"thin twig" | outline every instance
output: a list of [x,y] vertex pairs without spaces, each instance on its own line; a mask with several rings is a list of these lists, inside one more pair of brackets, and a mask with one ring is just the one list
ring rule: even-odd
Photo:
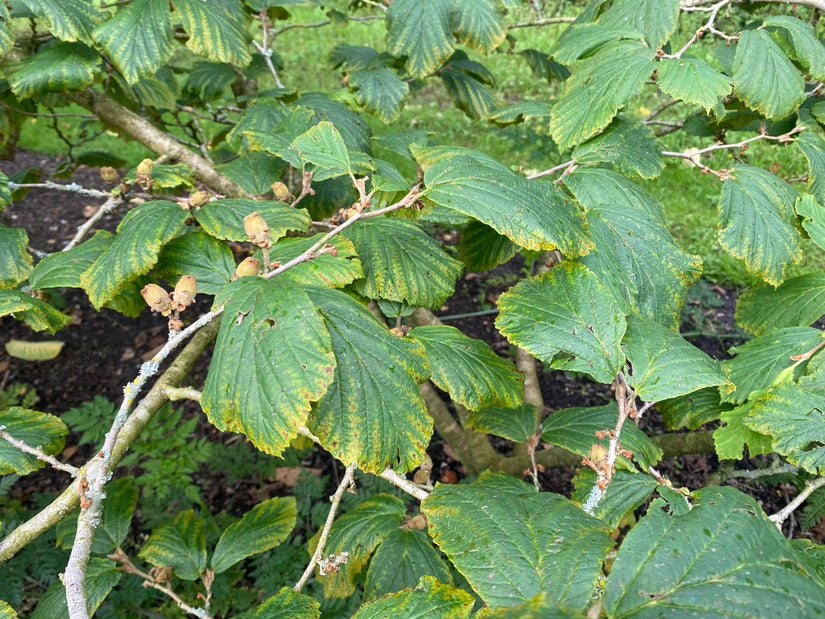
[[[721,0],[709,8],[710,16],[705,25],[699,28],[683,47],[679,51],[672,55],[666,54],[661,54],[661,57],[666,58],[678,59],[697,41],[704,35],[705,31],[718,32],[713,25],[721,8],[730,4],[731,0]],[[723,38],[727,38],[726,34]]]
[[85,188],[76,183],[61,184],[50,181],[46,181],[41,183],[16,183],[9,181],[8,186],[11,191],[23,188],[42,188],[68,192],[72,192],[91,197],[98,198],[109,198],[113,195],[109,192]]
[[574,17],[553,17],[549,18],[543,18],[530,21],[520,22],[506,25],[506,29],[511,29],[542,26],[551,24],[570,23],[574,22],[576,18]]
[[784,508],[778,512],[768,518],[777,525],[780,529],[785,520],[816,490],[825,485],[825,477],[820,477],[805,484],[805,488]]
[[35,117],[57,118],[68,117],[79,118],[91,120],[96,120],[99,118],[94,115],[79,113],[50,113],[28,112],[11,106],[4,102],[0,101],[0,106],[1,106],[13,112],[28,116]]
[[85,236],[90,229],[101,219],[106,215],[114,210],[124,202],[122,195],[111,195],[104,204],[83,224],[79,226],[75,235],[63,249],[63,251],[68,251],[77,245]]
[[173,387],[165,387],[163,391],[164,395],[171,401],[176,401],[186,399],[200,402],[203,393],[193,387]]
[[106,557],[117,562],[122,563],[124,571],[138,576],[144,580],[143,586],[155,589],[163,593],[173,600],[179,608],[190,614],[203,619],[213,619],[213,616],[208,613],[205,609],[193,607],[182,600],[171,587],[155,580],[151,574],[141,570],[134,565],[126,554],[120,547],[116,547],[116,551]]
[[354,463],[348,466],[342,480],[335,493],[331,498],[331,507],[317,544],[315,552],[300,579],[293,588],[296,593],[300,593],[303,587],[309,579],[314,571],[316,565],[323,561],[325,548],[336,513],[344,493],[353,483],[356,467]]
[[[332,20],[327,20],[308,24],[290,24],[278,29],[271,29],[271,34],[273,39],[284,32],[297,28],[309,29],[323,27],[331,24]],[[373,16],[349,16],[346,18],[350,21],[360,22],[365,24],[374,20],[383,20],[386,18],[382,15],[377,15]]]
[[575,164],[575,160],[570,160],[546,170],[525,177],[529,180],[540,178],[547,176],[552,175],[560,171],[565,170]]
[[36,458],[49,464],[53,467],[68,473],[73,476],[77,476],[79,469],[71,465],[60,462],[52,456],[45,453],[38,447],[33,447],[29,445],[24,441],[15,438],[7,432],[4,426],[0,426],[0,436],[18,449],[35,456]]

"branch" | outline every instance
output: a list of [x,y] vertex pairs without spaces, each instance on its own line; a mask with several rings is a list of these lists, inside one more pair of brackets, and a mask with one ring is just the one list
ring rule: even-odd
[[784,508],[775,514],[769,516],[769,519],[777,525],[780,529],[785,520],[816,490],[825,485],[825,477],[820,477],[805,484],[805,488]]
[[533,174],[526,177],[529,181],[535,179],[554,174],[560,171],[565,170],[576,164],[574,160],[571,160],[544,171]]
[[168,584],[163,584],[155,579],[152,575],[141,570],[134,565],[126,554],[125,554],[119,546],[114,553],[110,554],[107,558],[123,564],[123,571],[136,575],[144,580],[143,586],[155,589],[163,593],[172,599],[180,609],[201,619],[213,619],[213,616],[203,609],[193,607],[183,601]]
[[[140,434],[155,414],[168,400],[162,391],[169,386],[178,385],[191,370],[197,360],[216,337],[220,321],[213,321],[193,337],[131,414],[121,430],[118,442],[113,451],[110,466],[111,472],[122,459],[131,444]],[[29,520],[17,527],[0,542],[0,566],[11,559],[14,555],[44,532],[72,513],[79,506],[80,498],[77,487],[79,479],[75,481],[50,504]],[[97,458],[97,455],[86,463],[83,468],[89,469]]]
[[378,476],[388,481],[399,488],[405,491],[420,501],[425,500],[429,495],[429,493],[393,470],[388,468],[381,472]]
[[[774,3],[791,5],[806,6],[825,11],[825,0],[761,0],[759,1]],[[687,11],[696,10],[711,11],[706,5],[714,4],[714,0],[681,0],[680,5],[681,9]],[[752,4],[751,0],[736,0],[740,4]]]
[[206,159],[190,150],[173,138],[163,133],[148,121],[115,101],[106,95],[91,88],[87,88],[81,92],[65,94],[68,99],[95,113],[102,121],[116,126],[157,154],[166,155],[188,166],[194,177],[219,193],[229,197],[246,198],[251,197],[233,181],[219,173],[215,169]]
[[149,379],[157,373],[161,362],[192,334],[221,314],[213,311],[203,315],[188,327],[176,335],[149,361],[142,365],[139,375],[124,388],[124,397],[119,410],[105,439],[103,447],[91,461],[80,481],[84,483],[88,478],[88,488],[81,503],[82,508],[78,518],[75,539],[63,578],[70,617],[84,619],[89,617],[86,592],[86,571],[94,535],[94,529],[99,525],[102,508],[102,501],[105,497],[103,489],[110,477],[112,455],[117,444],[120,431],[124,426],[135,398]]
[[[332,505],[323,528],[315,551],[308,565],[300,579],[293,588],[296,593],[300,593],[303,587],[309,579],[313,572],[316,564],[322,564],[325,560],[324,551],[338,507],[345,491],[353,484],[356,465],[351,463],[347,468],[344,476],[335,493],[331,498]],[[325,575],[322,570],[321,575]]]
[[109,192],[86,188],[76,183],[61,184],[50,181],[46,181],[41,183],[24,183],[20,184],[9,181],[8,184],[9,189],[13,191],[22,188],[41,188],[67,192],[72,192],[91,197],[98,198],[112,198],[112,194]]
[[29,446],[25,441],[17,439],[10,435],[4,426],[0,426],[0,436],[16,448],[26,453],[33,455],[40,460],[49,464],[53,467],[68,473],[75,477],[78,473],[79,469],[71,465],[60,462],[52,456],[45,453],[38,447]]
[[67,117],[80,118],[90,120],[97,120],[97,116],[78,113],[42,113],[25,111],[14,107],[0,100],[0,106],[1,106],[13,112],[28,116],[35,117],[60,118]]
[[507,30],[511,29],[540,26],[563,23],[571,23],[575,21],[576,17],[554,17],[550,18],[543,18],[529,21],[513,23],[506,26]]
[[75,235],[63,249],[62,251],[68,251],[77,245],[85,236],[90,229],[101,219],[106,215],[114,210],[125,201],[121,195],[116,196],[110,195],[106,202],[83,224],[79,226]]

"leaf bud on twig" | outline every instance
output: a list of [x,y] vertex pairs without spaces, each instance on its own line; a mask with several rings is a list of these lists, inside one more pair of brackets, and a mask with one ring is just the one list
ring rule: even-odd
[[102,179],[106,182],[110,184],[116,184],[119,180],[119,176],[117,172],[113,167],[107,166],[103,166],[100,170],[100,174]]
[[233,276],[233,280],[246,276],[257,276],[260,270],[261,262],[259,259],[252,257],[246,257],[241,263],[237,265]]
[[262,248],[268,248],[272,246],[269,228],[261,215],[257,211],[247,215],[244,219],[244,229],[250,241]]
[[188,275],[180,278],[171,296],[174,309],[181,311],[185,310],[187,306],[194,303],[197,292],[197,283],[195,277]]

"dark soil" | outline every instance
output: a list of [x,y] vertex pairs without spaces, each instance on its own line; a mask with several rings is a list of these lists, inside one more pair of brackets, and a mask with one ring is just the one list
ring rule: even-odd
[[[124,384],[134,378],[142,361],[149,358],[166,340],[166,320],[146,311],[134,320],[110,310],[95,311],[81,290],[60,291],[73,324],[54,335],[34,333],[23,324],[8,317],[0,319],[0,345],[13,338],[31,341],[58,339],[66,343],[57,359],[45,362],[28,362],[13,358],[0,349],[0,378],[3,384],[26,383],[40,396],[36,408],[57,415],[98,395],[119,402]],[[3,224],[27,229],[31,249],[49,253],[60,250],[99,204],[78,194],[36,189],[1,213]],[[493,309],[496,298],[524,274],[524,264],[519,257],[485,275],[467,274],[459,281],[456,293],[438,313],[448,323],[472,337],[487,341],[498,354],[511,354],[511,345],[494,329],[494,313],[455,318],[453,316]],[[682,329],[693,334],[692,342],[715,358],[724,358],[727,348],[741,340],[743,334],[733,327],[736,292],[701,283],[687,303]],[[289,482],[254,475],[248,479],[230,481],[211,472],[212,479],[203,479],[205,499],[213,514],[225,509],[239,514],[264,496],[282,493]],[[547,414],[566,407],[604,405],[613,398],[609,387],[556,372],[541,371],[541,387]],[[705,485],[708,476],[719,467],[713,455],[693,455],[666,459],[658,469],[676,485],[696,489]],[[758,499],[768,514],[780,510],[796,493],[791,486],[774,487],[730,482]],[[7,175],[28,168],[41,168],[45,178],[56,169],[60,161],[35,154],[21,152],[13,163],[4,162],[0,168]],[[35,491],[54,493],[63,489],[65,475],[54,476],[46,469],[25,478],[25,497]],[[550,469],[541,474],[542,489],[570,495],[573,469]],[[436,478],[448,471],[448,478],[462,469],[436,436],[430,449],[435,465]],[[199,416],[197,434],[225,443],[237,442],[238,437],[219,432],[209,424],[194,404],[188,404],[186,416]],[[338,472],[330,457],[319,453],[301,465],[329,472],[330,484],[335,484]],[[97,171],[80,167],[71,179],[87,187],[105,188]],[[63,457],[78,466],[89,456],[88,447],[77,450],[70,435]],[[99,226],[113,232],[124,213],[118,211],[103,218]],[[202,386],[208,364],[204,359],[189,378],[192,385]],[[647,431],[655,432],[664,430],[654,410],[644,421]],[[208,308],[209,301],[203,299],[201,309]]]

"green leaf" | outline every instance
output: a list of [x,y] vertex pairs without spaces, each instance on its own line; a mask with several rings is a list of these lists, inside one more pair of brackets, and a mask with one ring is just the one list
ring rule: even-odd
[[634,122],[617,117],[602,133],[575,149],[572,155],[573,160],[578,164],[597,163],[611,163],[616,169],[625,174],[641,176],[646,179],[656,178],[665,166],[661,156],[661,148],[650,128],[639,122]]
[[706,387],[727,385],[728,381],[719,364],[698,348],[689,343],[680,335],[669,328],[637,315],[628,315],[627,320],[627,331],[622,345],[633,370],[627,380],[643,401],[650,402],[682,396]]
[[241,188],[253,195],[261,195],[270,191],[272,184],[280,178],[286,167],[283,161],[276,157],[264,152],[247,153],[227,163],[216,167],[218,171],[237,183]]
[[763,27],[779,31],[793,47],[793,56],[815,79],[825,79],[825,48],[816,35],[811,24],[804,22],[797,18],[789,15],[774,15],[764,18]]
[[776,287],[784,280],[786,270],[803,258],[799,243],[799,234],[794,225],[795,221],[794,203],[798,194],[789,184],[763,169],[745,165],[736,165],[730,170],[731,178],[724,181],[718,206],[719,243],[735,257],[743,259],[748,270]]
[[[170,111],[175,108],[178,91],[174,76],[169,67],[161,67],[154,75],[145,77],[131,86],[137,100],[142,106],[148,106]],[[153,187],[163,187],[156,180]],[[192,186],[190,181],[186,186]],[[177,183],[170,187],[177,187]]]
[[23,228],[10,228],[0,224],[0,289],[14,288],[19,283],[26,280],[32,270],[32,258],[27,249],[28,243],[28,234]]
[[[60,453],[63,449],[68,428],[59,418],[49,414],[14,406],[0,412],[0,426],[14,438],[32,447],[38,447],[47,454],[52,455]],[[25,475],[43,467],[46,463],[19,449],[4,439],[0,439],[0,475],[15,473]]]
[[206,540],[204,530],[205,519],[196,516],[193,510],[188,510],[178,514],[174,519],[154,529],[139,554],[140,558],[156,566],[171,566],[178,577],[184,580],[195,580],[206,571]]
[[227,245],[202,231],[197,230],[175,239],[166,244],[161,251],[154,269],[155,275],[171,281],[177,281],[181,275],[190,275],[196,278],[198,293],[209,294],[217,294],[232,278],[235,268],[232,252]]
[[537,422],[537,411],[534,405],[526,404],[516,408],[486,408],[476,411],[471,411],[466,423],[467,428],[505,438],[518,443],[524,443],[536,432]]
[[334,359],[328,334],[304,289],[287,278],[277,278],[269,281],[256,277],[246,277],[226,286],[218,301],[226,305],[201,403],[211,423],[222,430],[240,432],[247,436],[258,449],[277,456],[297,434],[297,428],[306,423],[311,402],[320,399],[333,379]]
[[492,228],[481,222],[473,220],[463,230],[459,243],[459,255],[468,272],[481,272],[489,270],[510,260],[516,253],[519,248],[506,237],[499,234]]
[[170,59],[174,50],[172,24],[169,9],[169,0],[135,0],[119,10],[116,15],[95,29],[92,36],[104,49],[111,60],[129,84],[133,84],[145,76],[153,74]]
[[285,235],[289,230],[308,231],[310,223],[309,213],[302,209],[294,208],[283,203],[271,200],[227,199],[210,201],[194,213],[195,218],[207,233],[217,238],[240,242],[249,240],[244,228],[243,219],[252,212],[258,212],[268,225],[273,242]]
[[135,479],[131,477],[117,478],[106,485],[106,498],[103,504],[103,511],[100,526],[96,529],[91,552],[98,554],[107,555],[124,542],[128,533],[138,500],[139,490]]
[[367,69],[381,65],[383,66],[386,56],[382,56],[378,51],[366,45],[352,45],[345,43],[338,43],[332,49],[329,54],[329,62],[332,67],[343,72],[354,72]]
[[461,274],[462,264],[448,255],[437,242],[414,223],[397,218],[375,217],[359,222],[345,230],[342,235],[353,243],[360,258],[363,271],[363,280],[356,284],[356,290],[367,298],[382,298],[430,308],[439,308],[454,291],[456,278]]
[[189,37],[185,45],[197,54],[219,62],[224,62],[242,68],[249,64],[252,58],[247,45],[246,25],[221,6],[200,0],[172,0],[176,15]]
[[653,59],[656,52],[639,41],[623,40],[602,46],[596,54],[579,62],[573,69],[571,77],[565,82],[565,92],[554,106],[550,124],[551,135],[561,150],[566,149],[590,138],[609,125],[619,109],[632,97],[638,93],[645,80],[649,78],[655,67]]
[[707,617],[761,617],[768,611],[768,615],[809,617],[821,614],[825,608],[823,587],[806,569],[804,563],[778,529],[765,515],[753,499],[730,487],[710,487],[694,492],[694,508],[681,516],[668,515],[663,509],[649,509],[646,516],[627,534],[611,571],[603,606],[610,617],[702,616]]
[[448,67],[439,74],[448,93],[456,106],[473,119],[486,119],[499,105],[493,93],[488,86],[474,76]]
[[[556,445],[583,457],[590,455],[591,448],[595,443],[608,447],[609,437],[598,439],[596,432],[615,429],[618,418],[618,408],[615,402],[599,407],[581,407],[564,409],[551,414],[542,423],[542,440]],[[633,424],[624,424],[621,434],[621,446],[633,452],[633,459],[644,467],[655,466],[662,457],[663,452],[647,435]],[[634,472],[636,468],[620,455],[617,460],[617,465]]]
[[0,600],[0,618],[5,619],[18,619],[18,616],[16,612],[6,601]]
[[291,143],[290,148],[297,151],[302,161],[312,163],[316,168],[313,180],[322,180],[352,173],[350,158],[346,145],[337,129],[331,122],[323,121],[314,126],[304,133],[295,138]]
[[728,351],[736,357],[722,362],[722,369],[736,388],[733,392],[722,395],[722,401],[740,404],[747,400],[752,392],[769,388],[780,372],[794,364],[792,357],[811,350],[822,340],[823,335],[821,331],[806,327],[791,327],[764,334]]
[[201,61],[194,63],[191,69],[187,71],[186,80],[183,85],[183,92],[199,99],[203,102],[209,102],[219,97],[231,84],[237,78],[237,74],[232,67],[226,64]]
[[428,377],[423,348],[419,343],[394,336],[364,307],[339,290],[314,288],[308,290],[311,299],[323,316],[330,335],[337,365],[333,384],[318,404],[309,423],[311,429],[321,440],[322,446],[343,462],[356,462],[363,471],[379,473],[390,465],[400,472],[412,471],[421,460],[432,433],[432,420],[421,397],[417,383]]
[[773,120],[779,120],[787,116],[805,100],[804,81],[799,72],[766,30],[742,30],[736,49],[733,65],[733,77],[734,91],[749,108],[756,110]]
[[552,55],[555,60],[561,63],[569,64],[588,56],[607,43],[624,39],[635,39],[641,41],[643,37],[639,34],[630,32],[625,28],[613,27],[600,24],[579,22],[573,24],[562,33]]
[[7,176],[0,171],[0,211],[12,203],[12,196],[9,190],[8,186],[9,180]]
[[527,484],[520,482],[521,490],[506,490],[495,480],[505,474],[485,472],[470,485],[439,485],[422,504],[422,511],[427,517],[430,533],[436,543],[467,579],[473,588],[490,607],[510,606],[529,600],[544,590],[561,604],[577,611],[589,606],[595,580],[601,571],[601,563],[612,543],[603,524],[563,497],[550,493],[537,493]]
[[459,43],[483,53],[488,54],[496,50],[506,37],[507,33],[494,0],[455,0],[453,11],[452,28],[456,38]]
[[552,597],[545,593],[541,593],[525,603],[507,607],[500,607],[494,611],[485,606],[485,615],[480,610],[474,617],[489,619],[586,619],[584,614],[562,607],[555,602]]
[[437,159],[425,172],[426,196],[434,202],[474,218],[486,224],[518,245],[533,250],[548,250],[557,249],[567,256],[583,255],[592,247],[583,216],[577,208],[550,183],[528,181],[486,155],[469,149],[452,148],[440,150],[412,147],[419,164],[424,166],[423,160],[436,155]]
[[42,51],[36,53],[11,66],[9,73],[9,84],[16,97],[23,99],[35,98],[49,92],[69,92],[81,90],[92,84],[100,61],[98,53],[84,44],[76,42],[60,42]]
[[320,603],[312,597],[295,592],[291,587],[284,587],[277,594],[266,599],[260,604],[251,610],[235,616],[236,619],[320,619]]
[[319,93],[309,93],[300,97],[294,105],[306,107],[314,111],[316,122],[329,121],[339,133],[350,153],[370,153],[370,147],[371,131],[369,126],[363,119],[342,103],[329,99],[326,95]]
[[381,595],[415,587],[422,576],[431,576],[443,584],[452,585],[453,580],[448,566],[434,548],[427,533],[421,530],[396,528],[390,531],[378,547],[371,560],[367,573],[363,599],[370,600]]
[[761,335],[784,327],[806,326],[812,324],[825,313],[825,273],[810,273],[790,279],[775,289],[767,286],[748,289],[742,294],[737,303],[736,320],[739,325],[754,335]]
[[90,41],[90,34],[101,16],[97,6],[84,0],[22,0],[24,4],[33,12],[51,34],[64,41]]
[[729,95],[732,87],[730,78],[716,71],[701,59],[683,55],[681,58],[665,58],[660,61],[658,76],[658,84],[662,91],[676,99],[689,103],[700,105],[708,112],[714,111],[720,98]]
[[383,122],[387,124],[395,122],[400,115],[404,101],[409,92],[409,85],[400,79],[394,71],[386,67],[377,67],[377,68],[354,71],[350,77],[350,85],[355,91],[355,98],[367,111],[374,114]]
[[47,330],[52,333],[66,326],[71,320],[70,316],[62,313],[50,305],[38,299],[18,290],[0,290],[0,317],[14,313],[17,319],[22,320],[31,328],[36,331]]
[[711,421],[718,419],[721,413],[721,406],[719,388],[707,388],[679,397],[657,402],[656,408],[662,413],[663,421],[667,429],[674,430],[684,427],[694,430]]
[[675,30],[680,8],[679,0],[616,0],[599,18],[599,24],[622,28],[627,28],[644,36],[645,41],[654,50],[663,46]]
[[273,123],[273,127],[266,127],[266,131],[250,130],[242,132],[249,143],[250,149],[254,151],[262,150],[281,158],[294,167],[300,169],[302,164],[299,153],[292,148],[292,141],[303,134],[314,126],[316,122],[314,111],[308,108],[297,106],[289,110],[288,114],[278,119],[277,123]]
[[384,619],[390,617],[437,617],[441,619],[469,619],[474,603],[474,598],[466,591],[442,584],[432,577],[424,576],[416,587],[385,595],[362,605],[352,619]]
[[210,561],[210,565],[216,574],[223,572],[247,557],[272,549],[284,541],[295,526],[297,518],[297,509],[294,497],[275,497],[259,503],[238,520],[227,527],[218,541]]
[[610,385],[624,364],[625,358],[620,345],[626,326],[625,317],[608,291],[600,285],[594,274],[581,264],[563,262],[539,276],[524,280],[499,297],[498,304],[500,312],[495,323],[500,332],[511,342],[523,348],[553,368],[583,372],[600,382]]
[[[406,508],[403,502],[397,497],[386,494],[376,494],[336,519],[332,527],[325,549],[326,555],[349,552],[348,561],[342,565],[339,572],[325,575],[323,581],[325,597],[347,597],[355,591],[355,578],[362,571],[374,549],[391,531],[396,530],[403,520]],[[320,532],[309,541],[308,551],[314,554]]]
[[159,253],[164,244],[177,236],[185,227],[187,213],[176,203],[169,201],[150,201],[142,204],[129,211],[119,225],[115,239],[88,269],[81,274],[80,280],[93,305],[98,309],[105,303],[113,299],[126,288],[131,281],[148,272],[155,265]]
[[794,144],[802,151],[808,162],[808,173],[807,186],[808,190],[816,199],[821,204],[825,203],[825,140],[813,130],[807,129],[796,138]]
[[746,426],[756,432],[771,436],[771,449],[781,455],[786,457],[788,461],[813,474],[821,475],[825,470],[825,391],[791,383],[786,383],[770,390],[753,404],[744,420]]
[[581,168],[565,177],[565,184],[579,202],[586,208],[591,237],[596,245],[595,250],[579,260],[595,273],[600,283],[611,292],[616,300],[626,309],[634,309],[646,318],[674,327],[678,324],[680,312],[687,290],[701,273],[701,261],[699,257],[685,253],[670,234],[662,207],[637,185],[612,171],[596,168]]
[[487,115],[487,119],[500,127],[523,122],[528,118],[535,117],[543,117],[550,116],[552,109],[552,104],[548,102],[538,101],[522,101],[522,102],[503,107]]
[[[298,264],[283,273],[278,277],[288,277],[303,285],[318,285],[337,288],[345,286],[362,277],[363,273],[360,260],[353,244],[347,239],[340,236],[331,239],[330,244],[334,246],[337,252],[337,257],[327,252],[315,257],[311,261]],[[270,251],[270,260],[279,261],[283,264],[300,255],[318,242],[325,235],[319,234],[312,237],[304,238],[285,238],[278,242]]]
[[451,0],[398,0],[390,5],[386,11],[387,23],[387,49],[393,56],[407,56],[406,69],[412,77],[420,79],[425,77],[439,67],[453,52],[453,37],[451,33],[452,5]]
[[454,327],[440,325],[416,327],[407,335],[423,344],[432,372],[431,380],[441,389],[449,393],[452,399],[470,410],[493,407],[513,408],[522,403],[524,377],[507,361],[496,355],[487,343],[466,336]]
[[[119,565],[113,561],[98,557],[94,557],[89,560],[86,576],[86,593],[88,613],[94,614],[121,579],[122,573]],[[34,611],[29,615],[29,619],[69,619],[70,615],[67,604],[65,587],[60,579],[56,579],[43,595]]]
[[[603,521],[607,528],[612,530],[618,527],[626,514],[634,510],[644,503],[656,489],[658,484],[652,476],[636,472],[617,470],[612,477],[610,483],[592,515]],[[582,504],[586,502],[594,485],[597,481],[597,473],[589,468],[581,467],[573,480],[575,490],[571,499]]]
[[745,422],[746,417],[758,400],[753,399],[731,410],[722,411],[719,418],[725,425],[715,430],[713,436],[716,451],[719,458],[723,459],[740,460],[743,456],[743,446],[747,445],[749,457],[772,452],[770,436],[753,431]]
[[825,249],[825,208],[816,201],[814,197],[809,194],[803,194],[797,200],[795,207],[797,213],[802,219],[802,226],[813,241],[821,248]]

